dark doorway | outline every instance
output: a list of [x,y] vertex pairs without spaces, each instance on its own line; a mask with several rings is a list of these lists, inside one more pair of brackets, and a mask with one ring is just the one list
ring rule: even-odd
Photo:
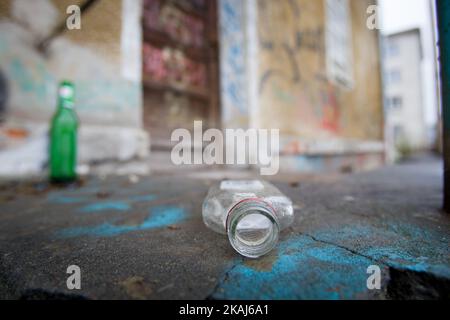
[[153,149],[167,149],[170,145],[171,132],[177,128],[184,128],[192,130],[194,120],[202,120],[204,129],[217,126],[219,118],[218,50],[217,21],[217,0],[145,0],[143,15],[143,73],[144,95],[144,125],[146,130],[150,132]]

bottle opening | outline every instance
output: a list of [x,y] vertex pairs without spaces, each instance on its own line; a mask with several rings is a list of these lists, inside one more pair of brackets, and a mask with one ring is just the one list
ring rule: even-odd
[[259,257],[267,253],[273,249],[278,241],[279,227],[276,217],[272,209],[266,204],[262,202],[245,202],[232,209],[229,214],[228,225],[228,237],[231,244],[235,250],[246,257],[255,258]]
[[273,231],[273,225],[271,221],[264,215],[257,212],[253,212],[255,213],[250,213],[242,218],[241,218],[236,227],[236,236],[237,240],[247,245],[252,246],[261,245],[269,238]]

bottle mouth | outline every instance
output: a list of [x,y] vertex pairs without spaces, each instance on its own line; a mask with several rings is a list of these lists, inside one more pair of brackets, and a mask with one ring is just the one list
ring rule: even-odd
[[251,258],[257,258],[268,253],[274,248],[278,241],[279,228],[279,224],[274,211],[270,205],[259,199],[246,199],[234,206],[229,212],[227,219],[227,232],[230,243],[234,249],[242,255]]

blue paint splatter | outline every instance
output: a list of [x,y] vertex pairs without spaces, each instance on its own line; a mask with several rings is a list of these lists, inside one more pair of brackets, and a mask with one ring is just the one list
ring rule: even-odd
[[104,211],[126,211],[130,209],[130,205],[129,204],[125,202],[117,201],[113,202],[109,201],[107,202],[100,202],[87,205],[79,209],[80,212],[88,213],[92,213]]
[[57,233],[57,237],[67,238],[83,236],[91,236],[108,237],[135,231],[142,231],[151,229],[160,228],[179,223],[185,219],[187,215],[184,209],[176,206],[159,206],[151,209],[150,215],[140,224],[135,226],[123,225],[115,225],[108,222],[95,226],[68,228]]
[[317,242],[306,236],[299,236],[279,244],[279,256],[272,266],[271,271],[259,270],[239,262],[228,272],[226,277],[220,283],[219,288],[214,295],[214,298],[223,299],[348,299],[364,297],[368,290],[366,286],[367,275],[366,271],[368,266],[372,264],[370,260],[337,247]]
[[420,272],[430,272],[443,277],[450,278],[450,269],[449,265],[450,249],[448,238],[443,233],[427,229],[422,226],[414,225],[400,221],[390,221],[379,227],[367,225],[356,224],[339,228],[316,231],[313,235],[316,238],[325,241],[339,244],[354,249],[360,253],[382,262],[392,267]]
[[155,200],[157,198],[156,195],[151,194],[149,195],[141,195],[131,196],[130,199],[131,201],[136,202],[149,202]]
[[82,197],[78,197],[63,195],[58,194],[56,193],[52,193],[54,194],[49,194],[47,198],[47,201],[54,203],[61,204],[73,204],[80,203],[86,201],[86,199]]

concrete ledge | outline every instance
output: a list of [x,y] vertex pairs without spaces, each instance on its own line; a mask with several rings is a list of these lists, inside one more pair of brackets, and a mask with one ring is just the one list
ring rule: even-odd
[[373,153],[383,153],[385,149],[385,145],[383,141],[371,140],[343,139],[337,139],[333,138],[327,139],[322,138],[315,140],[309,140],[292,137],[282,137],[280,142],[281,146],[281,154],[286,155],[297,155],[299,154],[308,156],[329,155],[343,155],[350,154]]
[[340,172],[345,173],[366,171],[375,169],[382,166],[384,163],[384,153],[361,153],[355,154],[349,153],[350,154],[320,156],[302,155],[290,155],[280,156],[280,173],[335,173]]
[[126,128],[122,127],[88,126],[81,126],[79,132],[79,152],[78,161],[82,164],[98,161],[113,160],[126,161],[135,158],[143,159],[149,155],[150,138],[147,132],[140,129]]
[[[149,152],[150,138],[147,132],[140,129],[108,126],[92,126],[82,125],[79,130],[78,137],[78,164],[82,171],[87,171],[82,168],[89,168],[90,164],[121,162],[125,162],[133,160],[142,160],[147,159]],[[0,177],[21,177],[40,176],[46,171],[48,160],[48,126],[40,124],[30,124],[19,126],[29,133],[27,136],[17,140],[14,144],[9,144],[0,149],[0,163],[2,163],[0,170]],[[107,166],[107,168],[115,168],[115,166]]]

